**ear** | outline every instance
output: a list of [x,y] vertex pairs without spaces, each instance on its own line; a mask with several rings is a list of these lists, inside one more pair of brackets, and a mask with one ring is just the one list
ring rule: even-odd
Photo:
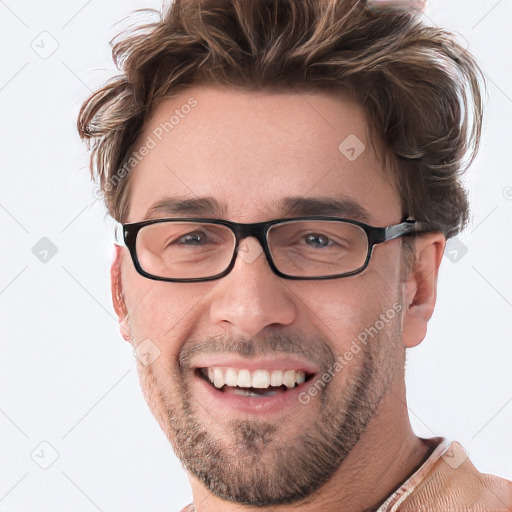
[[111,266],[111,290],[113,305],[115,311],[118,317],[120,333],[125,340],[131,343],[131,339],[127,316],[127,309],[124,301],[122,285],[121,270],[121,264],[123,256],[122,252],[124,248],[116,244],[115,245],[115,253],[113,262]]
[[416,346],[425,338],[427,330],[427,324],[433,313],[436,301],[438,273],[444,251],[446,240],[443,234],[439,232],[422,234],[416,238],[414,247],[415,261],[410,269],[404,284],[404,305],[405,311],[402,335],[402,341],[405,347],[410,348]]

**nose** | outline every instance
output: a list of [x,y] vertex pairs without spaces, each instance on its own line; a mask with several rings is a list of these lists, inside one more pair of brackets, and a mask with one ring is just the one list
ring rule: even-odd
[[293,300],[293,294],[284,279],[274,274],[267,261],[260,244],[253,237],[245,239],[240,245],[234,267],[229,274],[218,281],[211,295],[210,318],[213,323],[225,330],[230,330],[232,334],[237,334],[249,337],[253,337],[269,326],[283,326],[292,324],[296,317],[297,311],[296,305]]

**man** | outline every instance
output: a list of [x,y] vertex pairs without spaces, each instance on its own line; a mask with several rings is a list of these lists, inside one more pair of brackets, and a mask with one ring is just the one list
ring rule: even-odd
[[189,475],[194,503],[185,510],[230,512],[260,509],[276,511],[503,511],[512,509],[512,482],[477,472],[460,445],[442,438],[420,439],[413,432],[408,418],[404,380],[405,350],[422,342],[435,305],[437,276],[446,240],[461,231],[468,217],[467,199],[458,177],[478,150],[482,112],[480,71],[474,59],[441,30],[422,25],[413,12],[370,6],[355,0],[176,0],[159,21],[118,40],[112,52],[123,73],[88,99],[80,112],[79,131],[92,147],[92,172],[99,180],[109,212],[122,226],[111,271],[113,300],[123,337],[134,346],[142,389],[152,411]]

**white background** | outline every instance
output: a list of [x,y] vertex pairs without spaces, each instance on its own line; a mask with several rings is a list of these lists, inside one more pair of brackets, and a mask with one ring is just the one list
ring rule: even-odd
[[[111,304],[108,273],[112,250],[111,230],[87,173],[88,157],[74,130],[80,102],[114,73],[108,42],[127,22],[113,26],[134,9],[160,6],[159,1],[67,0],[0,0],[0,166],[2,175],[0,193],[1,254],[0,265],[0,512],[63,511],[85,512],[176,511],[191,500],[187,478],[141,396],[130,348],[120,337]],[[481,153],[466,178],[473,209],[473,225],[459,238],[468,251],[455,263],[444,257],[440,278],[438,305],[425,342],[409,352],[407,371],[408,396],[412,423],[418,435],[428,437],[438,435],[461,441],[479,470],[512,479],[512,398],[511,369],[512,270],[511,265],[512,177],[510,160],[512,107],[511,34],[512,4],[511,0],[432,0],[426,13],[432,22],[459,32],[478,59],[489,81],[489,99]],[[44,264],[31,251],[43,236],[51,240],[58,252]],[[38,465],[52,462],[52,449],[60,454],[47,470]],[[37,54],[54,48],[59,47],[46,59]]]

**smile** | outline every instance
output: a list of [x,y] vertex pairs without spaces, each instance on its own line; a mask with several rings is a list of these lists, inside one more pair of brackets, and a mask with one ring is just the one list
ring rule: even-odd
[[228,392],[243,396],[271,396],[292,389],[306,381],[310,376],[304,370],[286,369],[276,369],[272,370],[258,369],[253,370],[230,367],[221,367],[218,366],[199,369],[199,375],[205,380],[221,391]]

